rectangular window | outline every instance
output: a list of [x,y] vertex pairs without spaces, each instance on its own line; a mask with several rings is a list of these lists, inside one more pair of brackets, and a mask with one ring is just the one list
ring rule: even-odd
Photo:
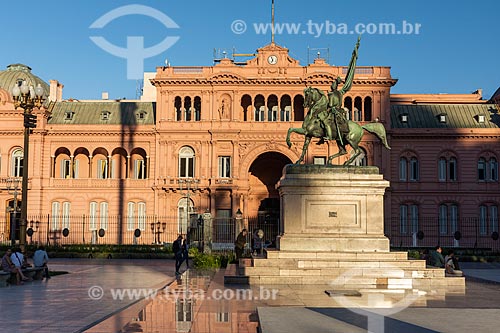
[[399,180],[402,181],[406,181],[407,179],[407,161],[405,158],[401,158],[399,162]]
[[458,206],[453,204],[453,205],[450,206],[450,226],[451,230],[449,231],[452,233],[456,233],[454,232],[458,231]]
[[230,178],[231,176],[231,157],[229,156],[220,156],[219,159],[219,165],[218,174],[219,178]]
[[134,178],[137,179],[146,179],[146,168],[145,161],[143,160],[135,160],[134,165]]
[[14,165],[13,176],[16,177],[22,177],[23,171],[23,157],[21,156],[15,156],[14,159]]
[[498,179],[498,164],[496,160],[497,159],[492,158],[489,162],[490,166],[490,180],[493,181],[497,181]]
[[280,120],[283,121],[287,122],[290,121],[291,117],[290,119],[291,112],[291,108],[290,106],[286,106],[284,110],[281,110],[280,115]]
[[442,159],[439,159],[438,170],[438,178],[440,182],[446,181],[446,161],[444,158],[440,158]]
[[89,224],[89,226],[90,230],[94,231],[97,230],[97,202],[91,202],[90,205]]
[[53,202],[52,205],[51,227],[52,230],[59,230],[60,225],[59,227],[60,208],[60,203],[58,202]]
[[273,107],[272,109],[268,111],[268,121],[277,121],[277,107]]
[[418,232],[418,206],[416,205],[411,205],[409,206],[410,210],[410,220],[411,232],[412,234]]
[[146,204],[143,202],[139,202],[138,205],[138,228],[143,231],[144,229],[145,231],[146,221]]
[[218,312],[216,315],[216,322],[229,322],[229,313],[227,312]]
[[62,222],[62,226],[63,230],[65,228],[70,229],[70,209],[71,205],[70,202],[63,202]]
[[70,178],[71,162],[71,160],[67,159],[65,159],[61,161],[61,178],[66,179],[66,178]]
[[184,158],[180,158],[180,168],[179,177],[184,178],[190,178],[194,177],[194,158],[190,157],[182,157]]
[[264,106],[260,106],[255,112],[255,121],[264,121],[265,119],[265,111],[266,107]]
[[108,203],[106,202],[101,202],[100,205],[100,228],[106,230],[108,229]]
[[485,160],[481,158],[478,163],[478,180],[482,181],[486,180],[486,164]]
[[419,170],[418,161],[416,158],[412,158],[410,161],[410,179],[411,181],[415,181],[419,180]]
[[487,233],[487,207],[485,206],[480,206],[479,217],[479,233],[482,235],[486,235]]
[[107,179],[108,171],[108,160],[106,159],[101,159],[97,161],[97,178],[100,179]]
[[490,206],[490,213],[489,218],[490,222],[491,232],[498,232],[498,207],[496,206]]
[[439,208],[439,231],[441,235],[443,235],[447,234],[448,230],[447,231],[448,221],[448,207],[445,205],[440,205]]
[[134,230],[135,226],[135,204],[134,202],[130,202],[128,203],[127,222],[127,230],[130,231]]
[[79,179],[79,160],[74,160],[73,171],[73,178],[77,179],[78,177]]
[[449,180],[452,181],[456,181],[457,179],[457,162],[455,158],[453,158],[449,160]]
[[400,205],[400,233],[402,234],[406,234],[408,231],[408,219],[407,221],[408,215],[408,209],[407,205]]

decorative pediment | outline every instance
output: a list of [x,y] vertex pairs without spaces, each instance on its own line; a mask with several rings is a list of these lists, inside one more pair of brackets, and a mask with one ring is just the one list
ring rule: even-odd
[[240,81],[244,80],[244,78],[240,76],[233,73],[217,73],[208,78],[209,81]]
[[324,72],[324,73],[318,72],[320,73],[312,73],[305,77],[305,81],[325,81],[323,80],[329,81],[333,81],[337,78],[335,76],[329,73]]

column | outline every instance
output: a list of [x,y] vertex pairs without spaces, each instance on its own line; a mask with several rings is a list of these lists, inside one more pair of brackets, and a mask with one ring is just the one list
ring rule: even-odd
[[130,161],[131,156],[129,155],[127,155],[126,158],[127,158],[126,165],[126,169],[125,178],[128,179],[129,177]]
[[91,155],[89,155],[89,172],[88,177],[89,179],[92,178],[92,160],[93,156]]
[[70,175],[69,173],[70,179],[72,179],[74,178],[74,155],[70,155]]

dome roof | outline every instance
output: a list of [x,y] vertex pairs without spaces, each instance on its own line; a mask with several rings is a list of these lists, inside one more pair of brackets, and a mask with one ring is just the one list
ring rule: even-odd
[[50,91],[47,83],[37,76],[31,73],[31,68],[23,64],[12,64],[8,65],[6,70],[0,71],[0,88],[4,89],[10,94],[12,93],[12,89],[19,81],[26,80],[28,85],[31,85],[35,87],[40,83],[44,91],[44,96],[47,97]]

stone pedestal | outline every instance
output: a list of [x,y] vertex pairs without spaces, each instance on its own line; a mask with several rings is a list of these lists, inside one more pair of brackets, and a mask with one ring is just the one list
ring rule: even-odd
[[444,288],[446,293],[452,292],[463,293],[465,289],[465,279],[461,277],[446,278],[444,269],[428,269],[424,260],[408,260],[407,252],[390,252],[390,242],[384,235],[383,195],[390,182],[384,180],[377,167],[355,167],[312,165],[286,165],[277,187],[280,194],[281,206],[280,235],[277,241],[277,249],[266,249],[264,258],[240,259],[238,266],[233,265],[226,271],[224,283],[267,284],[323,284],[335,289],[354,289],[359,290],[372,289],[392,293],[396,290],[404,292],[417,288],[432,291],[434,295]]
[[385,190],[389,185],[388,181],[384,180],[377,167],[355,167],[312,165],[286,165],[283,171],[283,176],[277,186],[280,194],[281,206],[281,235],[278,241],[278,249],[282,251],[290,251],[385,252],[389,252],[389,240],[384,236],[383,197]]

